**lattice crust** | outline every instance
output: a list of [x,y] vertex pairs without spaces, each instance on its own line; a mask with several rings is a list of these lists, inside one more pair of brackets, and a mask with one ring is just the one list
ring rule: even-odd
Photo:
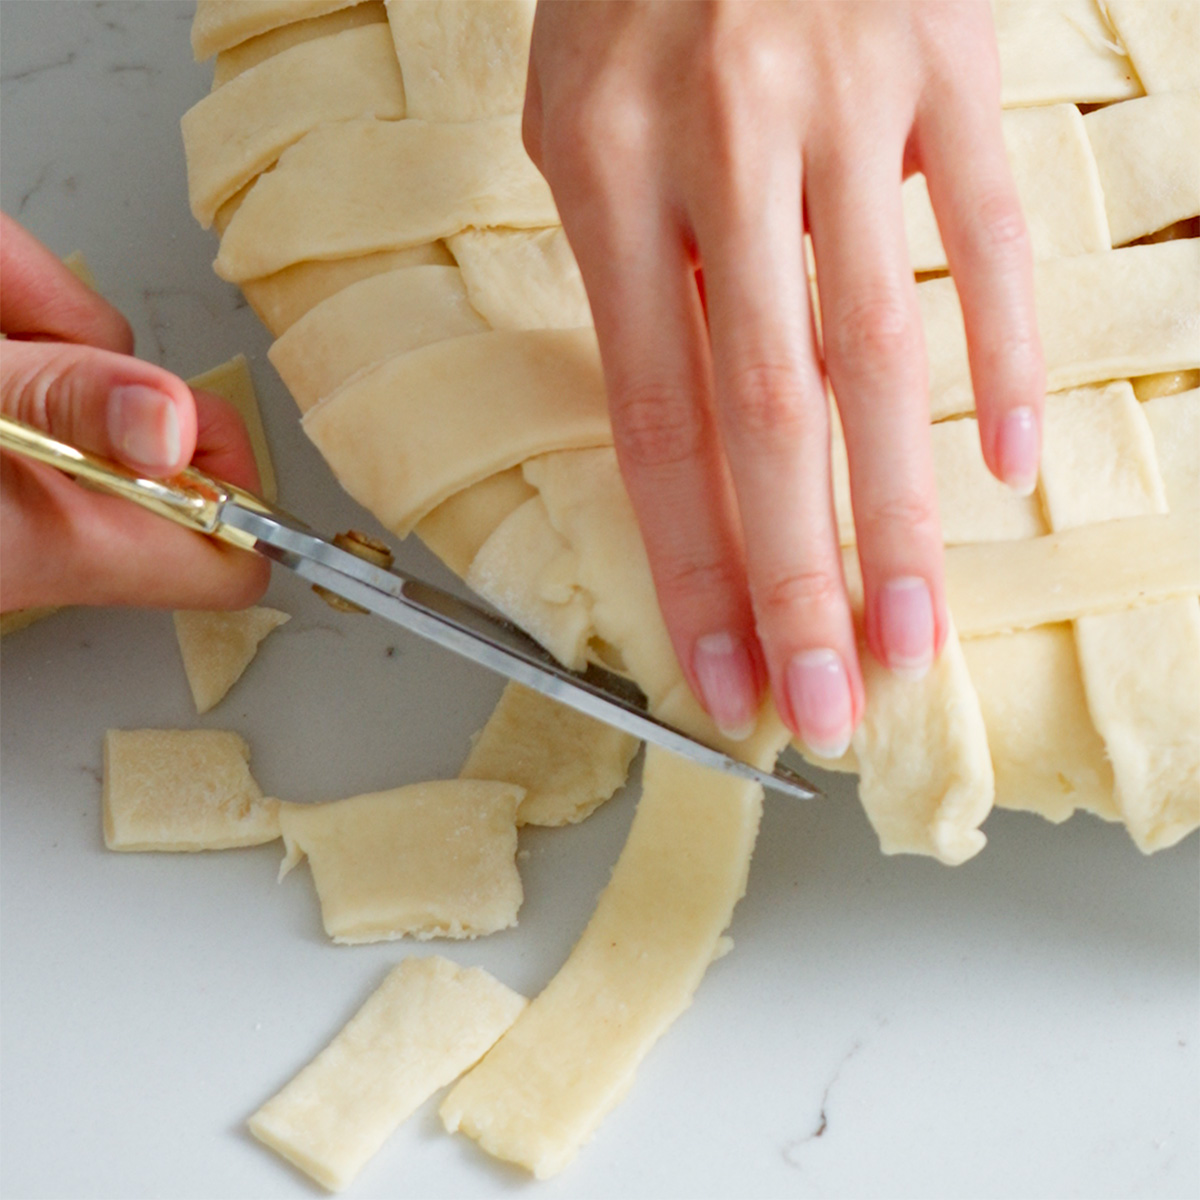
[[[1200,215],[1200,5],[1192,0],[995,0],[1006,143],[1035,244],[1037,301],[1051,392],[1040,494],[1018,498],[987,474],[978,444],[961,314],[951,278],[929,278],[917,286],[930,364],[932,434],[956,633],[935,671],[913,685],[867,664],[869,718],[836,768],[860,772],[862,800],[887,852],[918,852],[959,863],[984,845],[980,826],[994,803],[1061,822],[1079,808],[1124,824],[1143,851],[1172,844],[1200,823],[1200,243],[1194,218]],[[339,45],[380,42],[380,4],[200,0],[192,39],[198,56],[218,51],[218,86],[186,119],[192,196],[222,234],[217,272],[237,282],[277,338],[271,354],[304,412],[304,426],[348,491],[400,535],[414,529],[451,567],[573,663],[590,657],[632,675],[663,717],[718,743],[720,738],[687,689],[658,611],[644,549],[616,465],[587,298],[547,188],[522,151],[519,128],[532,0],[481,3],[387,0],[386,19],[400,69],[403,118],[389,70],[325,89]],[[635,828],[597,913],[562,973],[444,1105],[446,1122],[478,1135],[490,1151],[546,1174],[561,1168],[623,1091],[641,1057],[693,992],[745,881],[758,815],[757,793],[653,756]],[[913,268],[939,272],[946,262],[922,178],[903,189]],[[598,1077],[576,1030],[615,1011],[630,1014]],[[844,448],[835,436],[833,470],[839,527],[851,586],[857,575]],[[742,755],[769,764],[787,741],[786,730],[768,703]],[[606,950],[612,927],[642,956],[629,970]],[[235,114],[242,92],[277,119]],[[383,89],[393,108],[363,117]]]

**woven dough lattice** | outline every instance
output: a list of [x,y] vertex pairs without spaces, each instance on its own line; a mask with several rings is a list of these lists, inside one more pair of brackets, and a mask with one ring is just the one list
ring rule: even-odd
[[[1189,0],[997,0],[994,7],[1003,74],[1004,136],[1035,246],[1037,304],[1050,386],[1039,493],[1022,499],[989,476],[979,451],[962,319],[922,177],[904,184],[905,217],[930,366],[931,424],[955,632],[931,674],[914,684],[867,663],[867,717],[840,769],[859,773],[861,799],[886,852],[920,852],[957,864],[984,846],[981,825],[994,804],[1062,821],[1079,808],[1122,825],[1145,852],[1172,845],[1200,824],[1200,33],[1200,4]],[[301,409],[304,427],[347,490],[399,536],[415,532],[461,576],[572,666],[594,658],[631,674],[664,717],[719,741],[685,686],[655,603],[646,557],[616,465],[587,298],[547,187],[522,150],[519,119],[533,10],[529,0],[442,4],[434,0],[199,0],[192,41],[198,58],[217,54],[213,91],[183,118],[193,213],[222,234],[216,271],[237,284],[277,339],[270,355]],[[689,1000],[744,885],[762,798],[752,789],[652,757],[631,838],[593,921],[558,978],[451,1096],[447,1119],[543,1175],[561,1167],[620,1094],[642,1053]],[[554,1055],[584,1004],[633,1004],[639,1015],[598,1057],[585,1094],[572,1088]],[[634,995],[597,965],[605,930],[619,920],[629,952],[657,955]],[[834,437],[835,500],[849,581],[857,576],[844,449]],[[741,753],[768,764],[786,746],[786,731],[769,708]],[[662,899],[692,881],[700,902],[674,917]],[[524,1102],[498,1105],[504,1087]]]

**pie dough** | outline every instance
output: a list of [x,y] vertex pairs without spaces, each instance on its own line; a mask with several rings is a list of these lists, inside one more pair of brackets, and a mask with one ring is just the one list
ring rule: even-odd
[[509,682],[486,725],[476,737],[459,778],[502,780],[520,785],[526,793],[517,811],[517,824],[556,826],[581,822],[625,784],[630,764],[640,745],[639,739],[580,713],[520,684]]
[[1115,31],[1117,40],[1128,55],[1147,93],[1166,92],[1200,87],[1200,3],[1193,0],[1103,0],[1102,10]]
[[523,888],[514,862],[517,848],[516,813],[525,791],[508,782],[452,780],[421,783],[321,804],[282,804],[278,817],[287,853],[279,871],[281,879],[307,856],[320,902],[325,930],[336,943],[358,943],[394,939],[405,936],[465,938],[496,932],[516,924]]
[[528,1002],[480,968],[464,969],[441,957],[407,958],[394,967],[357,1013],[322,1052],[248,1120],[250,1133],[328,1189],[340,1190],[348,1186],[396,1128],[430,1096],[475,1063],[520,1014]]
[[209,0],[197,0],[191,35],[192,50],[196,59],[201,60],[287,24],[304,21],[354,4],[355,0]]
[[124,851],[195,851],[250,846],[272,841],[280,836],[279,800],[264,797],[249,771],[249,747],[237,733],[213,730],[108,730],[104,744],[103,825],[107,848]]
[[198,713],[203,714],[219,703],[241,676],[254,657],[262,640],[290,618],[289,614],[267,607],[253,607],[231,612],[184,610],[174,612],[174,625],[188,682]]

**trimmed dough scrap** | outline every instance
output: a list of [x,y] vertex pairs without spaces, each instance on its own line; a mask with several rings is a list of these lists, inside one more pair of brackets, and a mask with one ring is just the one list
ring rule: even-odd
[[469,303],[460,272],[453,266],[410,266],[365,278],[337,292],[302,316],[271,347],[267,354],[301,410],[306,412],[359,372],[396,355],[439,341],[487,331],[488,324]]
[[256,654],[259,645],[271,632],[290,619],[290,615],[270,607],[253,607],[230,612],[183,610],[174,612],[174,625],[190,690],[198,713],[203,714],[219,703],[241,676]]
[[286,851],[280,879],[307,856],[320,902],[325,930],[335,942],[350,944],[393,939],[410,935],[422,940],[434,937],[471,938],[515,926],[523,890],[515,863],[517,840],[515,816],[525,791],[513,783],[453,780],[421,783],[321,804],[283,804],[278,815]]
[[437,343],[391,359],[357,376],[304,416],[303,426],[345,488],[387,527],[402,536],[438,504],[473,483],[548,451],[611,443],[612,437],[595,336],[591,330],[494,331]]
[[475,1063],[515,1021],[528,1002],[480,968],[462,968],[441,957],[409,958],[397,965],[328,1046],[248,1120],[249,1132],[325,1187],[337,1191],[348,1186],[399,1125],[429,1097]]
[[406,116],[404,87],[386,27],[376,24],[352,28],[322,39],[301,43],[262,62],[200,100],[182,116],[181,127],[186,157],[191,211],[201,226],[207,229],[221,204],[273,163],[286,148],[321,123],[363,118],[398,120]]
[[279,800],[265,797],[249,771],[249,747],[237,733],[212,730],[108,730],[104,744],[103,823],[105,843],[108,849],[126,851],[195,851],[250,846],[272,841],[280,836]]
[[217,53],[286,24],[308,20],[354,4],[355,0],[228,0],[197,0],[191,31],[191,43],[195,60],[201,61]]
[[462,122],[522,112],[536,0],[387,0],[387,12],[397,57],[406,80],[410,81],[410,114],[427,121]]
[[448,238],[446,243],[459,265],[472,304],[496,329],[571,328],[590,326],[593,320],[582,278],[564,230],[559,226],[547,229],[525,230],[499,229],[467,229]]
[[340,258],[434,241],[470,226],[538,227],[556,224],[558,219],[548,185],[523,150],[519,115],[461,124],[433,124],[415,120],[393,121],[356,120],[315,128],[281,154],[274,170],[260,177],[227,227],[214,266],[221,278],[235,282],[270,274],[303,260]]
[[526,793],[517,812],[517,824],[556,826],[581,822],[614,794],[626,782],[629,766],[640,744],[638,739],[574,710],[517,683],[509,681],[491,717],[475,739],[459,778],[503,780],[521,785]]

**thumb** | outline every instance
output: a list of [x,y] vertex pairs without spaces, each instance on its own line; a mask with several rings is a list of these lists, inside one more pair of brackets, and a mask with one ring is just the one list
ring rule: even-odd
[[196,446],[197,422],[193,394],[181,380],[159,367],[125,355],[88,346],[8,339],[0,342],[0,402],[3,412],[70,444],[120,462],[146,475],[165,476],[183,469],[191,460]]

